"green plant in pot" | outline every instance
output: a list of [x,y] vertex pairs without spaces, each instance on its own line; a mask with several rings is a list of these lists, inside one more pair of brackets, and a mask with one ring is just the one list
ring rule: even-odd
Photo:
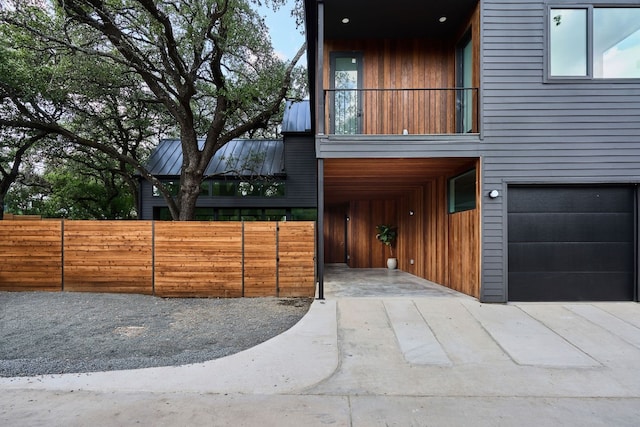
[[397,268],[397,260],[394,256],[393,251],[393,246],[395,241],[397,237],[397,231],[396,227],[391,225],[382,224],[376,226],[376,232],[377,230],[376,238],[385,245],[389,247],[391,257],[387,261],[387,265],[389,269],[393,269]]

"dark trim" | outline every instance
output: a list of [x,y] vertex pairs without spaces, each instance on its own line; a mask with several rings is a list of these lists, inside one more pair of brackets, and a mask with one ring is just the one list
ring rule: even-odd
[[318,159],[318,181],[318,208],[317,229],[316,236],[317,244],[318,288],[318,299],[323,300],[324,298],[324,264],[325,260],[324,255],[324,159]]
[[634,231],[633,235],[635,240],[633,247],[634,252],[633,257],[636,264],[634,270],[633,283],[634,281],[633,294],[633,300],[637,302],[640,294],[640,285],[638,282],[638,278],[640,275],[639,268],[640,270],[640,251],[638,247],[640,243],[639,225],[640,219],[638,216],[640,212],[640,194],[638,193],[640,190],[640,186],[635,183],[636,191],[633,193],[636,199],[633,205]]
[[[315,79],[315,84],[316,90],[315,94],[311,94],[312,100],[315,95],[316,109],[311,111],[312,124],[312,128],[316,127],[319,134],[325,134],[325,109],[323,73],[324,63],[324,4],[321,2],[317,2],[317,21],[315,31],[316,38],[314,44],[317,63],[313,69],[313,64],[309,64],[308,69],[313,71],[313,75],[310,76],[310,83]],[[315,33],[307,26],[307,31],[310,37]],[[307,49],[310,49],[308,44]]]

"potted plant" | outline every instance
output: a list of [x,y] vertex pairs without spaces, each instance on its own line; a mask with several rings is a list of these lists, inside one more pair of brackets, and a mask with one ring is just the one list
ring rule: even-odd
[[376,238],[385,245],[389,247],[391,257],[387,259],[387,265],[389,269],[393,269],[397,268],[397,260],[394,256],[393,251],[393,247],[395,240],[397,236],[397,232],[396,227],[391,225],[382,224],[375,227],[377,231]]

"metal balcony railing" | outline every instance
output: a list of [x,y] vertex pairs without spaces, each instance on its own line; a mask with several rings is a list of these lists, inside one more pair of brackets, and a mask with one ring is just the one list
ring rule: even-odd
[[428,88],[426,89],[333,89],[325,90],[325,128],[330,134],[341,135],[374,134],[381,135],[404,134],[458,134],[478,132],[478,88]]

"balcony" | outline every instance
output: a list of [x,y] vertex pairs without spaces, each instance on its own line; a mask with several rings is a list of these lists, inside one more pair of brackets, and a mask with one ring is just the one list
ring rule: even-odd
[[331,135],[448,135],[478,133],[478,88],[424,88],[422,89],[329,89],[324,91],[325,118],[325,129]]

